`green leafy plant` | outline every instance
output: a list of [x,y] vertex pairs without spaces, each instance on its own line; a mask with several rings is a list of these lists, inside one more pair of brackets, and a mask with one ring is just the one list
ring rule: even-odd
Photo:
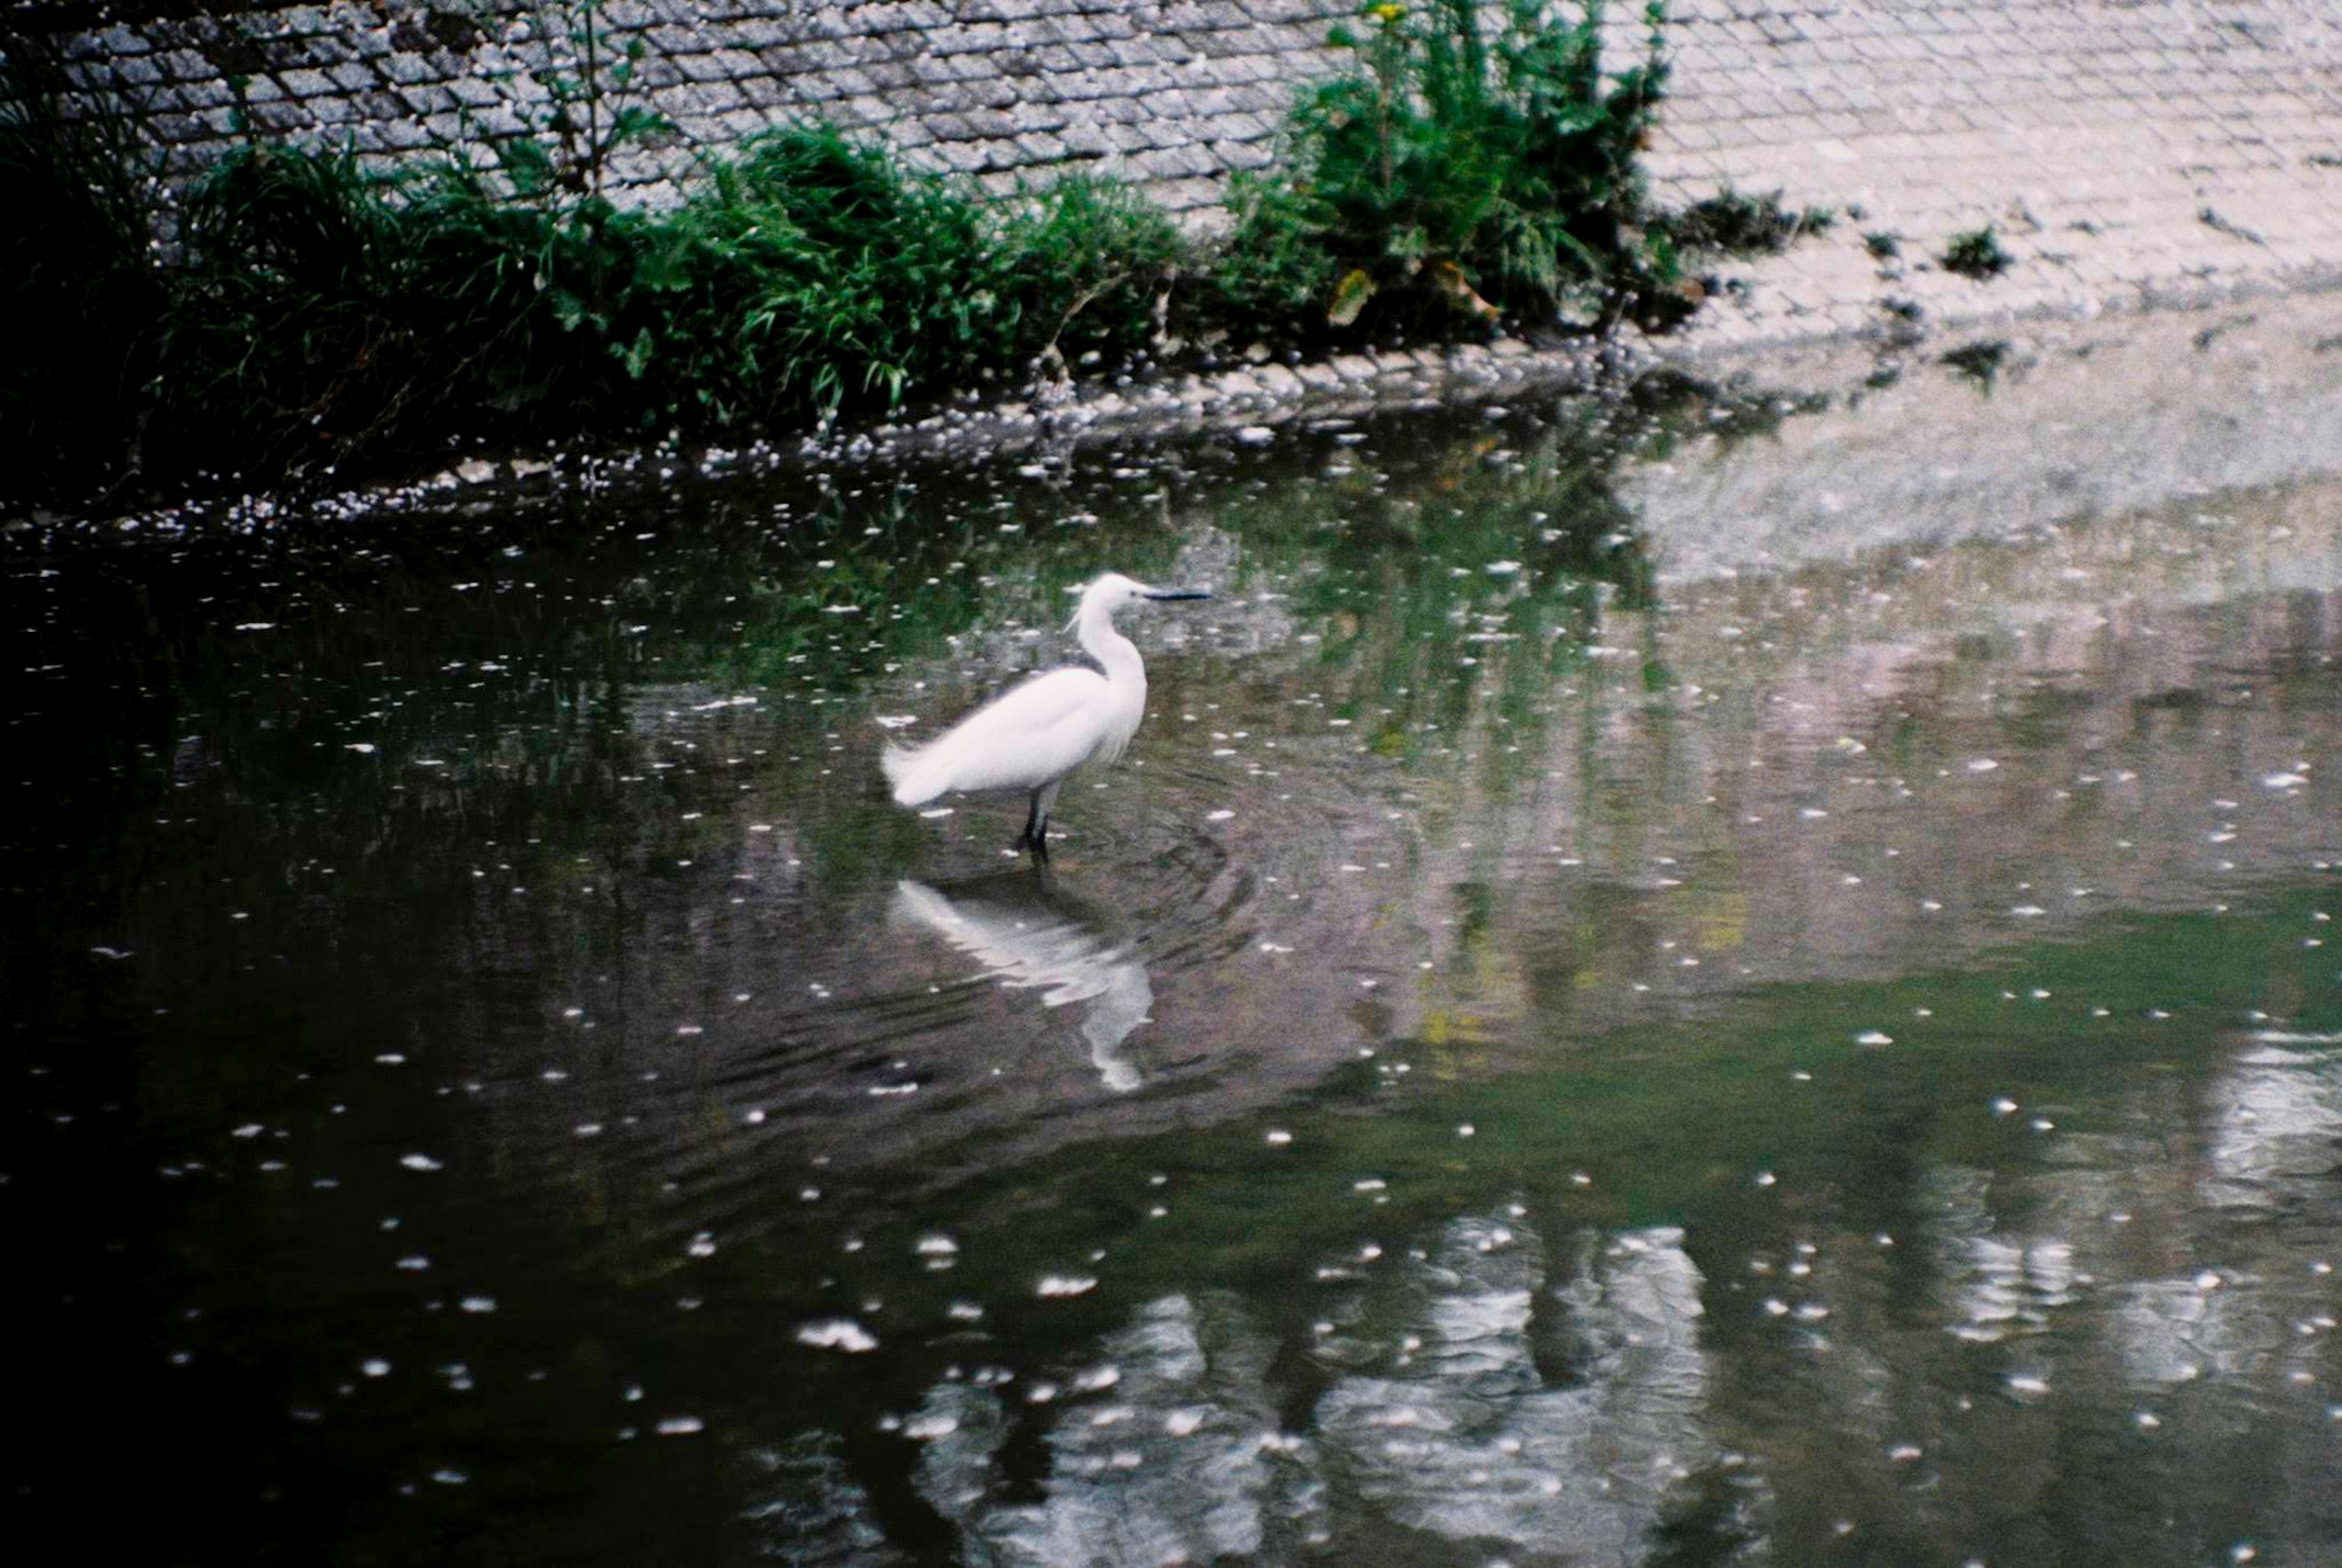
[[1644,193],[1636,155],[1652,124],[1665,78],[1653,6],[1651,51],[1642,64],[1614,76],[1602,71],[1600,0],[1589,0],[1575,22],[1556,18],[1534,0],[1510,0],[1492,21],[1473,0],[1429,0],[1413,8],[1388,1],[1368,6],[1332,40],[1355,53],[1359,67],[1308,90],[1295,111],[1285,172],[1238,189],[1234,225],[1214,269],[1230,306],[1307,304],[1317,333],[1487,324],[1506,314],[1549,321],[1568,308],[1616,315],[1637,293],[1673,283],[1666,236],[1643,231]]
[[517,185],[533,194],[555,188],[602,195],[611,157],[625,145],[676,134],[674,125],[644,104],[629,102],[646,46],[640,33],[631,35],[624,46],[614,51],[604,35],[601,16],[606,0],[565,0],[545,15],[559,17],[570,56],[570,69],[550,72],[542,79],[553,104],[544,127],[553,139],[552,147],[531,138],[515,138],[499,145]]
[[2013,265],[2014,259],[1999,245],[1994,226],[1988,225],[1953,235],[1938,260],[1946,269],[1980,282],[2000,275]]

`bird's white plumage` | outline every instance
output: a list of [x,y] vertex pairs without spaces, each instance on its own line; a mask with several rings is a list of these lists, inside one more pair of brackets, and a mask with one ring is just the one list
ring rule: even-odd
[[951,792],[1026,791],[1034,798],[1027,836],[1041,854],[1048,814],[1062,779],[1083,764],[1111,763],[1125,750],[1142,720],[1147,685],[1139,651],[1112,624],[1115,612],[1144,598],[1205,597],[1198,592],[1155,590],[1118,574],[1108,574],[1087,584],[1073,624],[1084,650],[1099,662],[1100,669],[1069,666],[1035,676],[971,714],[934,740],[916,747],[887,746],[880,761],[896,803],[917,807]]
[[1086,668],[1066,667],[1036,675],[975,712],[936,739],[918,748],[889,747],[881,761],[897,804],[917,807],[950,792],[974,793],[1035,788],[1092,761],[1109,762],[1122,752],[1136,729],[1144,700],[1143,683],[1125,723],[1111,722],[1114,693],[1106,677]]

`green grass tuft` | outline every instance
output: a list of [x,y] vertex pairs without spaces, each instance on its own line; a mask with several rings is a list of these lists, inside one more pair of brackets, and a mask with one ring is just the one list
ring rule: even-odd
[[1999,246],[1995,228],[1990,225],[1954,235],[1938,261],[1946,269],[1982,283],[1999,275],[2014,265],[2014,258]]

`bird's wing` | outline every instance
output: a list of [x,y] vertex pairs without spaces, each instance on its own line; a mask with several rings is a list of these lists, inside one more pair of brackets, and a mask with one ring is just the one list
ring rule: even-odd
[[1107,682],[1087,668],[1066,667],[1034,677],[972,714],[936,739],[916,749],[890,748],[882,760],[897,804],[916,806],[950,791],[1030,789],[1067,774],[1091,754],[1106,727]]

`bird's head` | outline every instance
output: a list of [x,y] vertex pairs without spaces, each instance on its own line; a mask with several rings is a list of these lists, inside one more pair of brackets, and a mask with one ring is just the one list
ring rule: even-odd
[[1191,600],[1211,597],[1206,589],[1176,589],[1154,587],[1117,573],[1107,573],[1088,583],[1081,591],[1080,604],[1068,627],[1069,631],[1094,614],[1110,619],[1117,611],[1140,601]]

